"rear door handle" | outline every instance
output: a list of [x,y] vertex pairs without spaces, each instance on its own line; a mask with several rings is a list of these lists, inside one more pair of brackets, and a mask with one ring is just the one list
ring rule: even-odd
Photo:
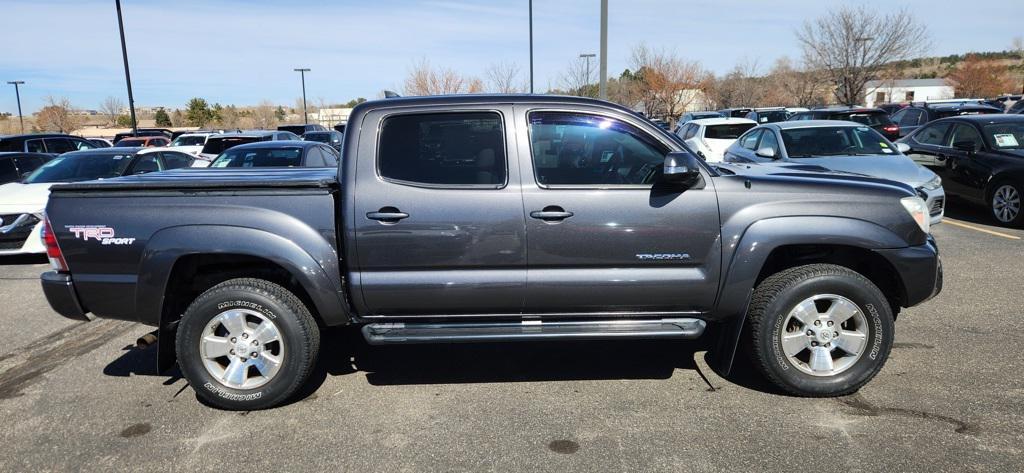
[[546,206],[543,210],[537,211],[533,211],[530,213],[530,217],[546,221],[560,221],[575,215],[571,212],[566,211],[562,208],[557,206]]
[[375,220],[385,223],[397,223],[398,221],[409,217],[409,213],[402,212],[393,207],[384,207],[375,212],[369,212],[365,215],[368,219]]

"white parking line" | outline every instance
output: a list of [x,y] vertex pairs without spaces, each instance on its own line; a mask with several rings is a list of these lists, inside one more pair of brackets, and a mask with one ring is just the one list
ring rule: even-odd
[[1000,237],[1015,240],[1021,240],[1021,237],[1016,236],[1004,233],[1002,233],[971,225],[945,217],[942,222],[945,223],[964,228]]

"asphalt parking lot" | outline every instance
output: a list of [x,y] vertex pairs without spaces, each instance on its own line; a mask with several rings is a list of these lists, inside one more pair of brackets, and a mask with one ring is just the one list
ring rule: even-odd
[[301,400],[271,411],[225,412],[203,406],[177,372],[155,374],[155,349],[132,347],[147,327],[114,321],[70,322],[54,314],[43,299],[36,277],[48,265],[37,259],[0,259],[0,409],[0,471],[89,470],[406,471],[410,470],[597,471],[613,470],[734,471],[790,470],[857,471],[1019,471],[1024,469],[1024,361],[1019,353],[1022,309],[1024,231],[991,226],[978,210],[951,203],[950,220],[933,229],[944,257],[945,290],[938,298],[900,314],[892,357],[878,377],[855,395],[836,399],[789,398],[744,375],[722,380],[708,368],[702,344],[642,342],[369,347],[350,330],[328,332],[319,370]]

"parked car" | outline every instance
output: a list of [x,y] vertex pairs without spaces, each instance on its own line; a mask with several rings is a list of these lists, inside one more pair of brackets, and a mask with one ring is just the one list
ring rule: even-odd
[[300,137],[291,132],[285,131],[251,130],[213,135],[207,139],[198,157],[207,161],[211,161],[219,155],[231,147],[243,144],[264,141],[300,140]]
[[168,147],[174,148],[178,151],[190,154],[197,157],[201,152],[209,137],[216,135],[216,132],[194,132],[182,134],[172,140]]
[[328,131],[324,126],[317,124],[300,124],[298,125],[281,125],[277,127],[277,130],[290,132],[296,135],[296,136],[300,136],[307,132],[312,131]]
[[347,123],[339,123],[335,125],[334,125],[333,129],[338,132],[342,133],[346,133],[345,132],[347,126]]
[[677,131],[676,135],[702,158],[709,162],[721,162],[726,149],[733,144],[739,136],[758,124],[752,120],[741,118],[710,118],[694,120],[684,125]]
[[336,131],[333,130],[329,131],[306,132],[301,138],[306,141],[314,141],[324,143],[332,147],[336,151],[340,153],[344,135]]
[[269,141],[267,142],[257,142],[239,145],[232,147],[221,154],[209,164],[209,168],[233,168],[272,167],[338,167],[338,153],[328,145],[313,141]]
[[57,154],[73,151],[98,148],[94,144],[80,137],[63,134],[24,134],[22,135],[14,135],[0,136],[0,152],[21,152]]
[[106,179],[131,174],[140,174],[189,166],[194,158],[185,154],[156,148],[113,148],[108,148],[64,153],[46,162],[20,181],[0,185],[0,240],[0,255],[32,253],[42,253],[46,251],[40,240],[42,215],[47,202],[50,188],[55,184],[100,179]]
[[97,148],[108,148],[113,146],[112,142],[103,138],[88,138],[85,140],[91,143]]
[[1024,114],[1024,100],[1019,100],[1012,105],[1006,112],[1008,114]]
[[945,204],[945,193],[942,186],[943,180],[935,173],[917,164],[901,151],[910,149],[903,145],[894,144],[871,128],[859,123],[826,120],[783,122],[759,126],[747,132],[726,150],[724,161],[732,163],[751,163],[795,169],[818,167],[827,170],[875,177],[901,182],[913,188],[924,201],[930,218],[930,224],[938,224],[943,219]]
[[[36,169],[53,158],[52,154],[39,153],[7,152],[0,152],[0,185],[21,180]],[[5,225],[0,222],[0,226]]]
[[710,111],[705,112],[688,112],[682,115],[677,122],[673,130],[673,134],[677,132],[681,126],[694,120],[713,118],[720,118],[724,116],[718,112]]
[[942,271],[923,200],[907,185],[881,179],[824,174],[763,176],[716,172],[670,135],[624,107],[592,99],[537,95],[458,95],[369,101],[353,108],[351,119],[361,130],[346,137],[346,155],[340,168],[192,170],[56,186],[46,210],[45,242],[54,270],[41,275],[44,295],[57,313],[81,321],[87,314],[156,325],[158,371],[177,364],[197,395],[210,406],[246,410],[279,406],[303,386],[317,360],[321,327],[356,326],[370,344],[603,339],[695,339],[705,334],[721,336],[711,355],[717,370],[727,375],[739,342],[756,368],[782,391],[808,396],[834,396],[855,392],[881,369],[892,348],[895,312],[933,297],[941,289]]
[[891,118],[893,122],[897,124],[900,137],[908,135],[926,123],[942,118],[964,115],[993,114],[1002,113],[1002,110],[991,106],[973,102],[947,102],[943,103],[915,103],[893,114]]
[[812,111],[798,113],[790,117],[788,121],[827,120],[852,121],[869,126],[890,140],[899,139],[898,128],[889,117],[887,113],[881,109],[857,107],[838,106],[811,110]]
[[877,106],[877,108],[881,109],[891,116],[894,113],[905,108],[910,104],[907,103],[890,103],[886,104],[882,104]]
[[908,155],[916,162],[930,169],[940,176],[947,193],[987,207],[994,218],[1003,224],[1020,227],[1024,225],[1021,207],[1024,190],[1024,116],[1001,114],[997,115],[967,115],[940,119],[927,124],[900,141],[910,147]]
[[129,137],[160,136],[167,138],[168,140],[173,139],[173,133],[171,130],[164,128],[138,128],[137,133],[133,134],[131,131],[114,134],[113,143],[115,146],[121,140]]
[[778,107],[773,108],[756,108],[746,114],[744,118],[751,120],[759,124],[771,123],[788,120],[789,115],[784,108]]
[[1023,95],[1019,94],[1012,95],[1005,95],[996,97],[989,100],[990,104],[997,107],[1007,111],[1012,107],[1018,102],[1022,100]]
[[805,107],[785,107],[784,110],[786,111],[787,115],[787,121],[789,116],[790,117],[791,117],[797,113],[810,111],[811,110]]
[[720,110],[718,112],[722,117],[743,118],[750,112],[754,109],[748,108],[729,108]]
[[167,146],[170,142],[169,138],[162,136],[139,136],[137,137],[130,137],[124,138],[116,142],[112,147],[129,147],[158,147]]

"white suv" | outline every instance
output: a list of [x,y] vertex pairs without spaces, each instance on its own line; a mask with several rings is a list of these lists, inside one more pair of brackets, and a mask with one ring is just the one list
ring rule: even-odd
[[739,136],[757,125],[755,121],[743,118],[710,118],[693,120],[677,128],[676,135],[703,158],[708,162],[721,162],[725,151]]

